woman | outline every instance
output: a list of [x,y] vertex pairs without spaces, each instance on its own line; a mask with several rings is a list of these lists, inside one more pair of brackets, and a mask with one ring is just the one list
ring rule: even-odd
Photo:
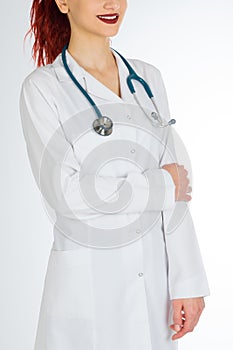
[[[126,80],[129,73],[119,54],[109,47],[109,38],[117,34],[127,7],[127,0],[34,0],[31,12],[31,30],[35,35],[34,51],[33,56],[39,66],[23,81],[20,98],[20,109],[23,129],[29,158],[35,180],[45,199],[56,214],[56,223],[54,227],[54,240],[49,259],[35,345],[35,350],[89,350],[93,349],[100,350],[170,350],[178,348],[177,339],[194,329],[204,308],[204,296],[209,295],[209,288],[191,217],[186,205],[191,200],[191,189],[184,166],[176,163],[165,147],[172,139],[167,127],[159,134],[161,143],[150,135],[150,122],[142,113],[127,87]],[[95,133],[91,125],[94,115],[85,97],[76,86],[65,69],[61,51],[67,43],[66,59],[71,72],[104,113],[116,121],[121,112],[127,123],[115,123],[112,134],[104,137]],[[166,120],[169,115],[166,92],[159,70],[150,64],[136,59],[127,60],[138,74],[144,78],[155,92],[160,113]],[[130,184],[134,187],[136,202],[117,211],[103,211],[103,203],[110,206],[115,201],[106,203],[107,199],[125,199]],[[182,211],[185,207],[186,215],[172,231],[167,230],[175,205]],[[145,109],[155,111],[141,84],[136,82],[138,99]],[[119,159],[98,172],[103,156],[114,160],[114,154],[125,152],[128,146],[127,161]],[[147,187],[144,182],[145,174],[149,180],[152,205],[144,211],[140,205]],[[159,163],[155,166],[148,161],[149,148],[143,153],[147,146],[152,147]],[[135,216],[142,213],[140,227],[133,227]],[[152,228],[142,233],[151,217],[154,221]],[[90,239],[92,232],[100,233],[94,245]],[[134,233],[129,237],[125,237],[123,223],[128,224],[128,233]],[[136,128],[137,115],[142,122],[143,128]],[[104,203],[95,196],[97,191],[104,199]],[[143,165],[144,171],[138,171],[137,163]],[[82,199],[81,193],[85,195],[86,201]],[[93,188],[93,174],[96,181]]]

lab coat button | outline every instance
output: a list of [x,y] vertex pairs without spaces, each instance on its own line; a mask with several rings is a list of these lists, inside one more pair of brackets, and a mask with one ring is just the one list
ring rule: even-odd
[[135,149],[131,149],[131,153],[134,153],[135,151]]
[[137,274],[139,275],[137,276],[142,277],[143,275],[143,273],[141,272]]
[[141,232],[140,228],[139,230],[138,228],[136,231],[137,234],[140,234]]
[[133,118],[129,115],[127,115],[128,120],[129,119],[131,119]]

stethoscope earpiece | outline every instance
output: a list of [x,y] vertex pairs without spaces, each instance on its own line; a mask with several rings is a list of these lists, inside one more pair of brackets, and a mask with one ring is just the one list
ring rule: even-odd
[[171,119],[168,123],[170,125],[171,125],[176,123],[176,120],[175,119]]
[[174,119],[170,119],[168,122],[164,123],[160,115],[156,112],[152,112],[151,114],[151,118],[152,116],[156,121],[160,123],[159,127],[166,127],[168,126],[176,123],[176,120]]

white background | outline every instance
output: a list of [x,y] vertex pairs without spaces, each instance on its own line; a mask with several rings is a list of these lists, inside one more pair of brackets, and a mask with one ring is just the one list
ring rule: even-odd
[[[222,348],[229,349],[233,348],[232,331],[232,296],[233,292],[232,273],[233,266],[232,251],[232,142],[233,44],[233,2],[229,0],[154,0],[149,1],[129,0],[127,13],[117,37],[112,38],[112,46],[127,58],[138,58],[151,63],[161,70],[169,100],[171,114],[177,121],[175,128],[180,135],[189,153],[192,165],[193,189],[191,209],[207,273],[212,296],[205,298],[206,307],[195,330],[179,340],[179,350],[216,349]],[[1,105],[2,109],[0,134],[1,146],[1,237],[0,273],[1,277],[0,318],[0,348],[8,350],[32,350],[34,341],[49,251],[52,243],[52,226],[47,216],[30,170],[21,128],[18,106],[19,91],[22,80],[34,67],[30,58],[30,47],[28,43],[23,51],[23,37],[29,25],[30,0],[2,3],[1,32]]]

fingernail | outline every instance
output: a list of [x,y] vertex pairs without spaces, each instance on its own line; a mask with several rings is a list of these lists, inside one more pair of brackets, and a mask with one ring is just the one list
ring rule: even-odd
[[176,332],[180,331],[181,327],[180,325],[176,324],[174,326],[175,331],[178,331]]

